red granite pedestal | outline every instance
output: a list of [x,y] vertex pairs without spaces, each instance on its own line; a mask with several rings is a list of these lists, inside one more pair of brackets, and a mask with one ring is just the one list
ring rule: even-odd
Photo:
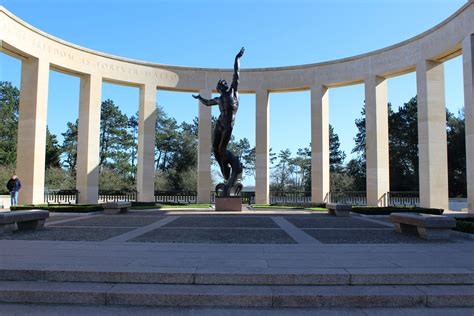
[[231,196],[229,197],[216,197],[215,200],[215,211],[226,211],[241,212],[242,210],[242,200],[241,196]]

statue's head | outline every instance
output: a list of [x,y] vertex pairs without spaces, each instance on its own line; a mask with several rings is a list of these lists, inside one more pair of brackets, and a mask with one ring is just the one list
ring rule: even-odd
[[217,84],[216,88],[218,92],[222,93],[223,92],[227,92],[229,88],[227,81],[224,79],[220,79]]

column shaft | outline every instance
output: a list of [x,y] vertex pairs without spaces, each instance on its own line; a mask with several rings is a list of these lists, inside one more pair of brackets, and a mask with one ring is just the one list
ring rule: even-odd
[[99,177],[99,166],[100,134],[101,102],[102,78],[98,75],[92,74],[81,77],[80,84],[80,99],[78,127],[77,164],[76,187],[79,192],[79,203],[98,203]]
[[256,204],[269,204],[269,123],[269,93],[265,90],[259,90],[256,94],[256,160],[255,164],[256,174],[256,183],[255,187],[256,193]]
[[422,61],[417,66],[418,121],[419,167],[420,203],[421,207],[430,207],[448,209],[448,179],[447,156],[446,116],[445,101],[444,72],[444,68],[443,64],[429,61]]
[[[211,107],[205,106],[198,100],[199,125],[198,128],[198,164],[197,203],[210,203],[210,191],[212,183],[211,176],[211,138],[212,140],[211,129],[212,124],[211,117]],[[210,99],[212,96],[211,90],[204,89],[199,92],[203,98]]]
[[155,202],[154,196],[155,160],[155,137],[156,115],[156,87],[151,84],[147,84],[140,87],[139,112],[138,144],[137,159],[137,172],[136,176],[138,196],[138,201],[143,202]]
[[321,203],[328,202],[328,194],[330,190],[329,148],[329,112],[328,89],[323,86],[319,85],[311,88],[311,195],[313,203]]
[[466,150],[466,167],[467,187],[468,209],[469,213],[474,214],[474,35],[469,35],[462,43],[463,62],[464,84],[464,98],[465,102],[464,106],[465,122]]
[[22,183],[22,188],[19,195],[20,204],[36,204],[44,202],[45,151],[46,147],[47,105],[48,93],[49,61],[41,59],[23,60],[22,63],[18,133],[16,171]]
[[389,175],[389,150],[388,127],[387,87],[387,83],[385,79],[380,77],[372,76],[365,81],[366,137],[366,166],[367,204],[375,206],[385,206],[385,194],[390,190]]

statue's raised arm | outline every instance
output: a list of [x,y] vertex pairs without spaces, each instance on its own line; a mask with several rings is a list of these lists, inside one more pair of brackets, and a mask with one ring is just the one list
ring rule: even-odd
[[235,58],[233,80],[231,85],[231,89],[234,89],[236,92],[238,89],[239,80],[240,70],[240,59],[243,55],[245,51],[245,49],[243,46],[238,53]]

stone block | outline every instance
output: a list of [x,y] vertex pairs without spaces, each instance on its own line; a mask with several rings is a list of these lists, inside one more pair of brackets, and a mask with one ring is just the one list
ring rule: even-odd
[[451,230],[456,226],[456,222],[454,218],[445,216],[428,214],[408,213],[392,213],[390,216],[391,221],[393,222],[396,230],[401,233],[410,233],[417,232],[423,239],[449,239]]
[[432,268],[424,267],[422,268],[350,268],[346,270],[350,273],[351,284],[356,285],[433,285],[452,284],[474,284],[474,272],[467,269],[459,268]]
[[235,285],[231,286],[217,285],[161,285],[139,284],[135,285],[127,284],[118,284],[107,294],[107,300],[108,304],[125,305],[174,306],[221,306],[244,307],[268,307],[272,306],[272,297],[270,288],[265,286],[241,286]]
[[411,286],[331,286],[286,286],[272,288],[273,296],[273,306],[276,307],[390,307],[407,307],[424,306],[425,302],[425,295],[415,287]]
[[352,210],[352,205],[346,204],[342,204],[328,203],[327,202],[326,207],[328,210],[328,214],[331,215],[339,217],[349,217]]
[[17,228],[15,223],[11,223],[13,224],[0,224],[0,235],[3,234],[10,233],[16,230]]
[[215,211],[226,211],[241,212],[242,210],[242,198],[239,196],[231,196],[229,197],[216,197],[215,200]]
[[102,206],[104,210],[104,214],[111,215],[113,215],[121,213],[127,213],[130,207],[131,207],[131,203],[129,202],[107,202],[102,204]]
[[20,231],[27,230],[38,230],[44,228],[45,220],[43,219],[44,220],[39,220],[27,221],[17,222],[17,224],[18,230],[22,230]]

